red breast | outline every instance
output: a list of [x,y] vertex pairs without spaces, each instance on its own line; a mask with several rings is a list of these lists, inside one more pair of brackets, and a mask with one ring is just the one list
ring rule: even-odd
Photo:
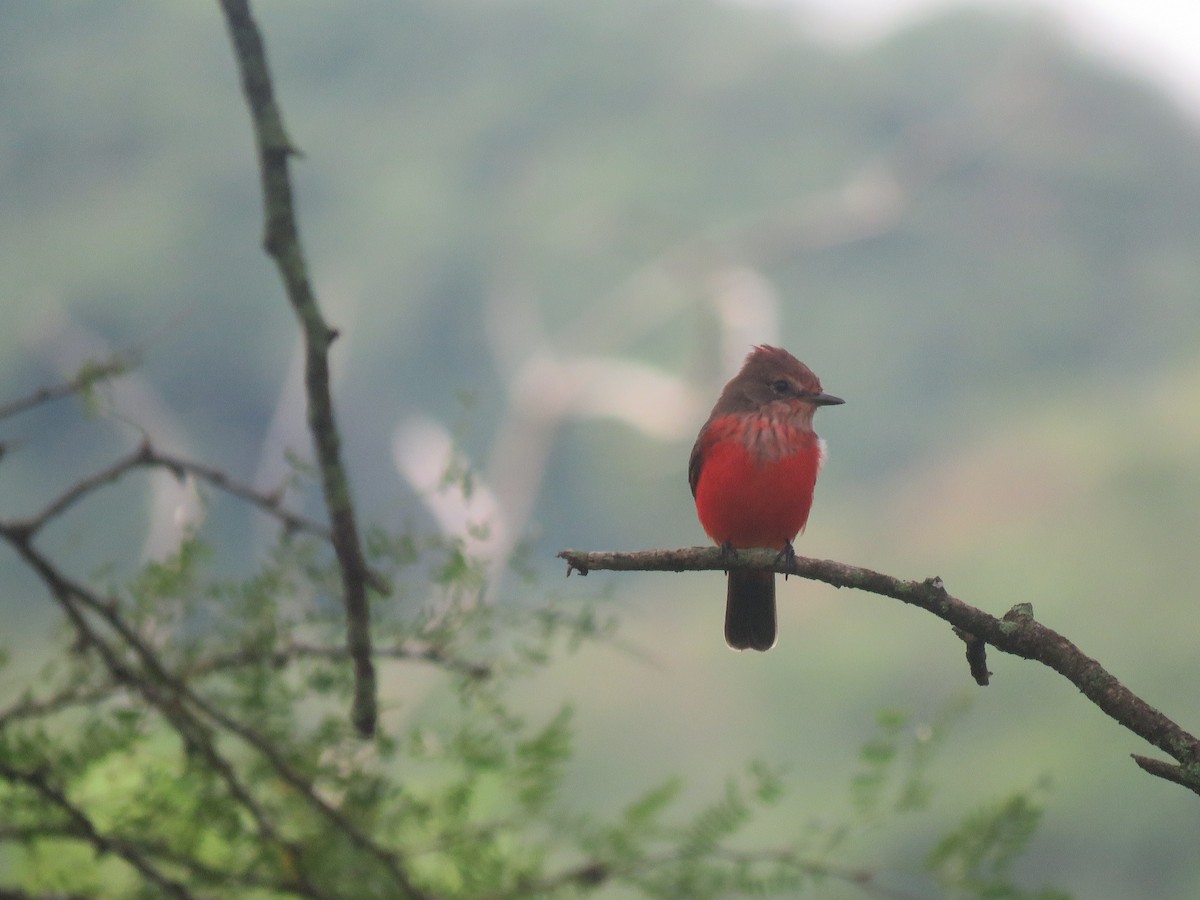
[[742,416],[731,415],[710,422],[698,448],[703,461],[694,489],[698,517],[707,534],[719,545],[728,544],[736,548],[769,547],[781,550],[804,528],[812,502],[814,488],[823,456],[822,443],[812,431],[796,429],[759,415]]

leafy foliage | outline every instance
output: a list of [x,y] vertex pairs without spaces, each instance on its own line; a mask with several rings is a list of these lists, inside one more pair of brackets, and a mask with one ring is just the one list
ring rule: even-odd
[[[517,702],[531,680],[551,677],[562,652],[615,635],[615,620],[590,605],[524,610],[481,605],[483,567],[460,539],[376,528],[366,541],[374,573],[393,588],[394,598],[376,597],[377,654],[384,670],[384,724],[374,741],[362,742],[345,720],[352,687],[343,649],[333,554],[315,537],[285,536],[256,571],[243,578],[222,577],[214,551],[196,534],[165,559],[148,563],[109,601],[90,645],[67,650],[0,717],[0,835],[11,877],[23,890],[106,897],[155,896],[500,898],[574,896],[612,888],[658,898],[795,895],[836,885],[869,895],[890,877],[877,866],[850,862],[879,822],[928,807],[934,753],[963,705],[950,706],[932,725],[914,729],[900,712],[880,713],[877,733],[861,750],[849,817],[764,847],[752,834],[757,819],[781,811],[788,778],[769,764],[757,761],[694,812],[682,777],[674,777],[633,798],[610,822],[573,809],[561,789],[573,757],[573,711],[569,702],[546,715]],[[974,814],[930,851],[928,868],[945,888],[961,896],[1024,897],[1009,882],[1010,869],[1037,826],[1037,806],[1027,794]]]
[[979,897],[991,900],[1063,900],[1067,895],[1056,890],[1022,891],[1011,883],[1011,866],[1029,844],[1040,821],[1042,810],[1037,791],[1015,793],[968,816],[956,830],[944,837],[930,853],[926,862],[949,897]]
[[[1069,896],[1056,890],[1024,891],[1012,882],[1012,866],[1028,846],[1040,821],[1045,783],[1032,789],[1016,791],[1003,799],[968,813],[958,825],[942,837],[927,855],[924,867],[947,897],[1016,900],[1063,900]],[[932,768],[937,752],[969,704],[964,698],[946,704],[929,723],[911,727],[907,715],[889,709],[878,714],[877,735],[865,743],[860,753],[860,771],[851,782],[852,796],[856,810],[869,822],[878,824],[886,814],[916,813],[929,807],[934,791]]]

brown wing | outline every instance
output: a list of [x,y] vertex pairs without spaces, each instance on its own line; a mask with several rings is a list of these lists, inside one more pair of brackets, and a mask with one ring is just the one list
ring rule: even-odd
[[693,497],[695,497],[699,478],[702,466],[701,442],[706,431],[702,430],[693,447],[690,455],[688,469],[688,477],[691,490]]

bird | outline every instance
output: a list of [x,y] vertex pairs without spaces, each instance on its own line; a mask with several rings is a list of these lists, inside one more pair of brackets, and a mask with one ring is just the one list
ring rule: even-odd
[[[738,549],[764,547],[778,550],[781,556],[795,557],[792,542],[805,527],[810,511],[816,479],[826,455],[824,443],[813,430],[813,415],[819,407],[845,403],[841,398],[825,393],[817,375],[788,351],[766,344],[754,346],[738,372],[725,386],[698,435],[690,455],[688,475],[699,521],[707,535],[727,554]],[[767,651],[777,643],[777,625],[774,572],[734,568],[728,571],[725,640],[732,649]]]

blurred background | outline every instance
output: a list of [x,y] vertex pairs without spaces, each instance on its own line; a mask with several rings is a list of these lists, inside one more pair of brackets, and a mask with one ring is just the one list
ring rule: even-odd
[[[489,521],[481,549],[500,557],[519,544],[542,579],[534,589],[497,571],[491,602],[607,594],[623,620],[619,644],[583,651],[530,690],[531,709],[575,697],[580,746],[569,799],[603,813],[676,771],[701,800],[750,757],[788,766],[792,785],[780,832],[833,815],[879,708],[906,709],[919,720],[973,696],[942,753],[937,804],[871,850],[867,863],[914,871],[933,837],[980,803],[1046,780],[1049,808],[1020,880],[1092,898],[1200,896],[1197,797],[1139,772],[1128,753],[1152,753],[1044,667],[992,653],[993,685],[974,687],[959,642],[941,622],[895,602],[792,580],[780,586],[780,644],[767,655],[729,653],[721,638],[724,580],[717,574],[562,577],[558,548],[631,549],[702,544],[685,476],[689,447],[719,389],[754,342],[780,343],[808,363],[846,404],[816,418],[831,450],[800,551],[919,579],[938,574],[956,596],[998,615],[1020,600],[1184,727],[1200,728],[1195,644],[1200,522],[1200,98],[1171,38],[1187,34],[1185,11],[1147,3],[1137,22],[1100,6],[741,3],[737,1],[365,0],[351,5],[266,1],[255,4],[293,142],[302,235],[326,317],[342,332],[334,353],[340,425],[364,520],[452,528]],[[10,400],[116,351],[136,353],[140,368],[100,397],[104,416],[85,418],[70,400],[0,424],[3,516],[31,513],[64,487],[149,436],[267,490],[285,478],[287,451],[308,457],[295,323],[259,241],[261,226],[254,146],[227,38],[216,4],[99,1],[86,4],[0,3],[0,383]],[[126,573],[204,515],[229,566],[246,568],[274,536],[270,524],[164,477],[123,482],[46,535],[80,572]],[[18,690],[55,631],[50,603],[12,557],[0,559],[0,620],[17,665],[0,676],[0,695]],[[453,444],[480,475],[469,502],[435,490]]]

